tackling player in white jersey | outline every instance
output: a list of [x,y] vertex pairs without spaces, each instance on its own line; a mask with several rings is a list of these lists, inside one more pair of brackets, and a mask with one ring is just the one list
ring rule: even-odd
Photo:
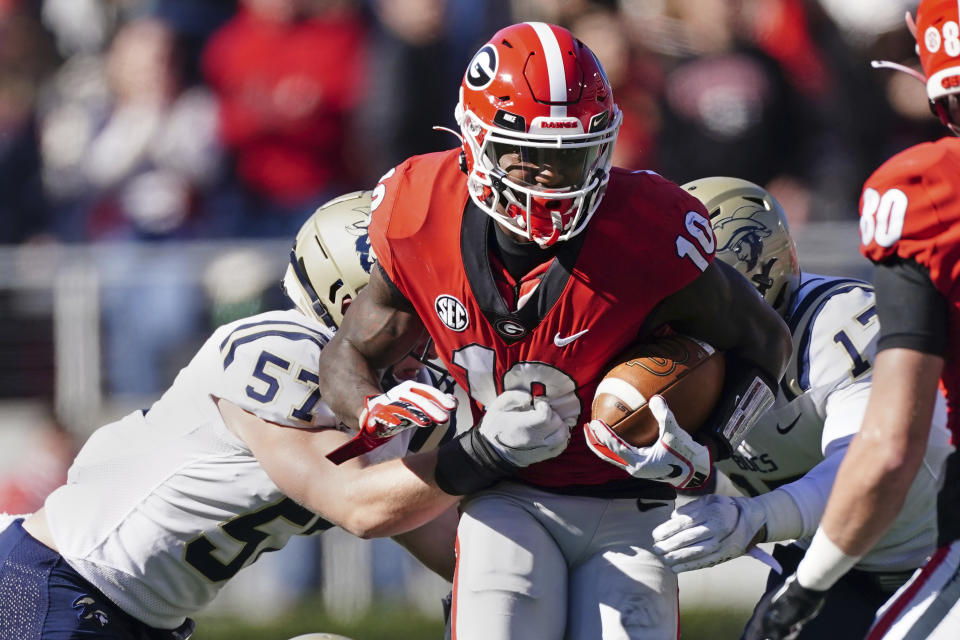
[[[703,496],[677,509],[671,519],[654,530],[655,547],[677,572],[710,566],[744,554],[757,542],[797,540],[789,545],[777,545],[774,555],[789,575],[795,569],[819,523],[838,468],[849,443],[860,425],[870,390],[878,327],[872,286],[860,281],[800,272],[784,213],[777,200],[759,186],[736,178],[714,177],[694,181],[683,186],[706,204],[717,239],[717,257],[738,269],[783,316],[793,333],[794,351],[772,407],[731,457],[716,465],[749,497]],[[876,611],[934,551],[937,536],[936,499],[946,458],[952,450],[946,425],[946,407],[940,397],[923,465],[912,486],[903,511],[882,539],[830,592],[823,612],[805,628],[799,638],[860,638],[868,631]],[[766,590],[776,589],[785,577],[771,571]]]
[[[419,363],[410,373],[381,396],[367,398],[367,428],[352,440],[322,401],[316,384],[318,357],[358,289],[366,285],[370,265],[366,229],[370,199],[368,192],[346,195],[318,209],[298,235],[283,286],[298,310],[273,311],[233,322],[217,329],[158,401],[94,432],[71,466],[67,483],[50,494],[41,510],[8,526],[0,537],[0,637],[22,640],[56,640],[79,637],[118,640],[185,640],[194,628],[189,617],[209,603],[225,583],[265,551],[282,548],[292,535],[313,535],[336,525],[363,537],[397,535],[421,526],[401,539],[430,569],[452,578],[455,516],[451,508],[459,498],[440,491],[433,477],[437,460],[449,456],[478,465],[493,481],[518,466],[557,454],[566,444],[568,430],[545,402],[533,403],[529,394],[507,406],[502,403],[477,427],[426,452],[373,464],[419,447],[441,434],[406,428],[433,422],[444,424],[457,401],[435,388]],[[338,466],[326,458],[344,447],[377,450]]]

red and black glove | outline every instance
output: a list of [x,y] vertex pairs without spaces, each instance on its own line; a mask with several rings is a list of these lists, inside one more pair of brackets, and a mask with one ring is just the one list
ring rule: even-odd
[[455,397],[428,385],[407,380],[380,395],[366,397],[364,408],[359,417],[359,431],[351,440],[328,454],[327,458],[337,465],[370,451],[380,446],[399,433],[409,428],[434,426],[448,421],[450,412],[456,409],[457,401]]

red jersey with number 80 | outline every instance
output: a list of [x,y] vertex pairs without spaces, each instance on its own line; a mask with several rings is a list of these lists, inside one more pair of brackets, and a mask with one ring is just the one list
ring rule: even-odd
[[956,406],[960,399],[960,354],[957,337],[960,333],[960,231],[960,139],[952,137],[914,146],[894,156],[880,167],[865,183],[860,204],[861,252],[873,262],[882,262],[893,257],[911,259],[926,268],[935,287],[947,301],[949,313],[949,350],[941,380],[948,401],[949,423],[955,443],[960,435],[960,419]]
[[507,388],[546,394],[561,417],[573,428],[570,445],[559,457],[524,468],[521,479],[542,486],[597,485],[629,477],[624,471],[599,459],[585,446],[581,426],[588,420],[594,390],[613,357],[636,339],[647,314],[666,297],[692,282],[712,260],[715,242],[704,205],[676,185],[655,174],[613,169],[604,199],[584,232],[565,242],[540,280],[535,292],[518,311],[507,306],[497,289],[487,245],[492,219],[473,205],[467,191],[466,176],[458,169],[458,149],[411,158],[386,175],[374,191],[369,232],[373,250],[387,275],[414,307],[436,344],[437,352],[452,375],[482,407]]

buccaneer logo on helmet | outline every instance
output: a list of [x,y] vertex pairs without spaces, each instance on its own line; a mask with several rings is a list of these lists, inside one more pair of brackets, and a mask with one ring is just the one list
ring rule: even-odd
[[769,237],[772,233],[770,229],[760,221],[753,218],[754,212],[748,208],[746,212],[747,217],[736,217],[736,213],[729,219],[721,220],[713,225],[716,234],[722,232],[727,238],[725,242],[717,248],[717,253],[728,251],[733,252],[738,261],[745,263],[747,271],[755,268],[763,250],[763,239]]
[[468,177],[468,190],[474,203],[508,230],[545,248],[582,232],[599,204],[609,178],[613,147],[623,116],[613,101],[608,80],[593,53],[564,28],[537,22],[515,24],[500,31],[475,55],[465,73],[455,114],[462,133],[464,166]]
[[799,269],[794,242],[790,236],[786,215],[781,206],[767,191],[749,181],[726,177],[709,177],[689,182],[682,187],[701,200],[710,214],[711,225],[717,240],[717,258],[738,270],[754,285],[767,302],[783,315],[787,313],[792,295],[799,285]]
[[368,282],[370,269],[375,258],[371,252],[367,228],[369,224],[371,191],[358,191],[338,197],[322,205],[302,226],[294,243],[283,284],[286,294],[301,312],[319,320],[332,329],[338,328],[348,305]]
[[345,229],[346,234],[356,237],[354,246],[358,259],[363,270],[364,270],[368,275],[376,258],[373,254],[368,232],[369,222],[370,224],[369,211],[365,212],[362,207],[354,209],[364,217],[362,219],[350,223]]

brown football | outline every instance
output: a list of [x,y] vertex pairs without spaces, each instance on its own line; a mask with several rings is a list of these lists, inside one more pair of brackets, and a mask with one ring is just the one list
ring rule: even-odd
[[719,399],[723,384],[725,368],[723,353],[704,343],[682,335],[672,335],[653,340],[630,348],[614,360],[615,364],[598,385],[592,405],[592,418],[605,421],[621,438],[635,446],[647,446],[655,442],[659,434],[659,425],[646,404],[651,396],[658,394],[665,399],[681,427],[691,433],[696,431],[708,417]]

